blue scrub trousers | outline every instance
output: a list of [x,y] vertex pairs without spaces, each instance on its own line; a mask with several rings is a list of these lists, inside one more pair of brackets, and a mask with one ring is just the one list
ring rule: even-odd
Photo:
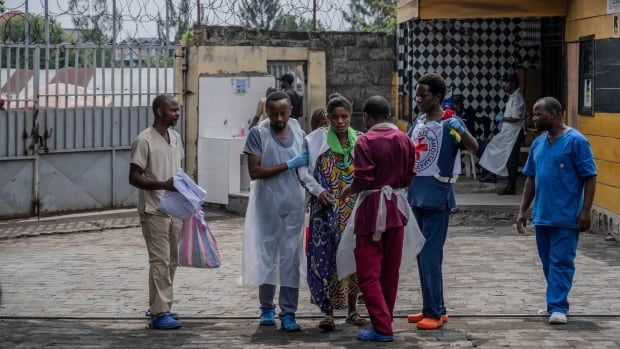
[[536,226],[536,239],[538,252],[543,268],[544,275],[547,281],[546,299],[548,313],[559,312],[566,314],[569,309],[568,295],[572,286],[573,277],[575,272],[575,266],[574,262],[578,243],[579,235],[577,228],[569,228],[546,226]]
[[418,266],[423,298],[423,307],[422,312],[424,317],[440,319],[441,315],[446,314],[446,309],[444,304],[443,291],[442,265],[443,257],[443,247],[446,240],[450,210],[446,209],[440,210],[433,210],[416,207],[412,208],[420,229],[426,240],[424,246],[417,257]]

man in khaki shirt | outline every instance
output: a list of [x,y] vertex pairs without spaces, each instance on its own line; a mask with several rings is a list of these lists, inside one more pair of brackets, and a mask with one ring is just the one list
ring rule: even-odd
[[173,329],[181,326],[178,315],[170,312],[173,298],[173,280],[178,261],[178,237],[181,226],[181,221],[157,211],[164,190],[175,191],[172,178],[181,167],[181,160],[184,155],[183,147],[180,135],[169,127],[175,126],[180,116],[179,106],[175,99],[165,94],[155,97],[152,106],[155,118],[153,125],[140,133],[132,144],[129,183],[139,189],[138,211],[149,257],[149,311],[151,316],[150,327],[157,329]]

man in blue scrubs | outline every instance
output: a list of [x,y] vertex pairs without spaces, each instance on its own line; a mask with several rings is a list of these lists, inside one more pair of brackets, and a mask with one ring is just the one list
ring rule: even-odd
[[527,177],[517,224],[518,233],[525,233],[528,208],[534,199],[533,222],[535,228],[537,246],[547,284],[546,298],[550,324],[567,324],[566,315],[569,309],[568,294],[571,288],[575,269],[574,262],[580,231],[587,231],[591,224],[591,208],[594,197],[597,173],[589,141],[580,132],[565,125],[563,121],[561,104],[553,97],[544,97],[537,101],[533,109],[533,120],[538,131],[544,131],[532,144],[524,172]]

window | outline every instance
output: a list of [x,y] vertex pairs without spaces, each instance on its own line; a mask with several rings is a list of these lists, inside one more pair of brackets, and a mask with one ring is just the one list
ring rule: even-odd
[[594,93],[594,35],[582,37],[581,36],[579,46],[579,106],[578,111],[580,115],[593,115]]

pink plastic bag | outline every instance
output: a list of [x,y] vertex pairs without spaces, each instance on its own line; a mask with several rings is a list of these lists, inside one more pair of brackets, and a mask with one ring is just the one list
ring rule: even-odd
[[189,218],[183,222],[182,228],[180,233],[178,245],[179,265],[188,267],[207,268],[215,268],[219,267],[221,263],[220,259],[220,255],[215,237],[209,228],[207,223],[204,218],[204,212],[199,209]]

